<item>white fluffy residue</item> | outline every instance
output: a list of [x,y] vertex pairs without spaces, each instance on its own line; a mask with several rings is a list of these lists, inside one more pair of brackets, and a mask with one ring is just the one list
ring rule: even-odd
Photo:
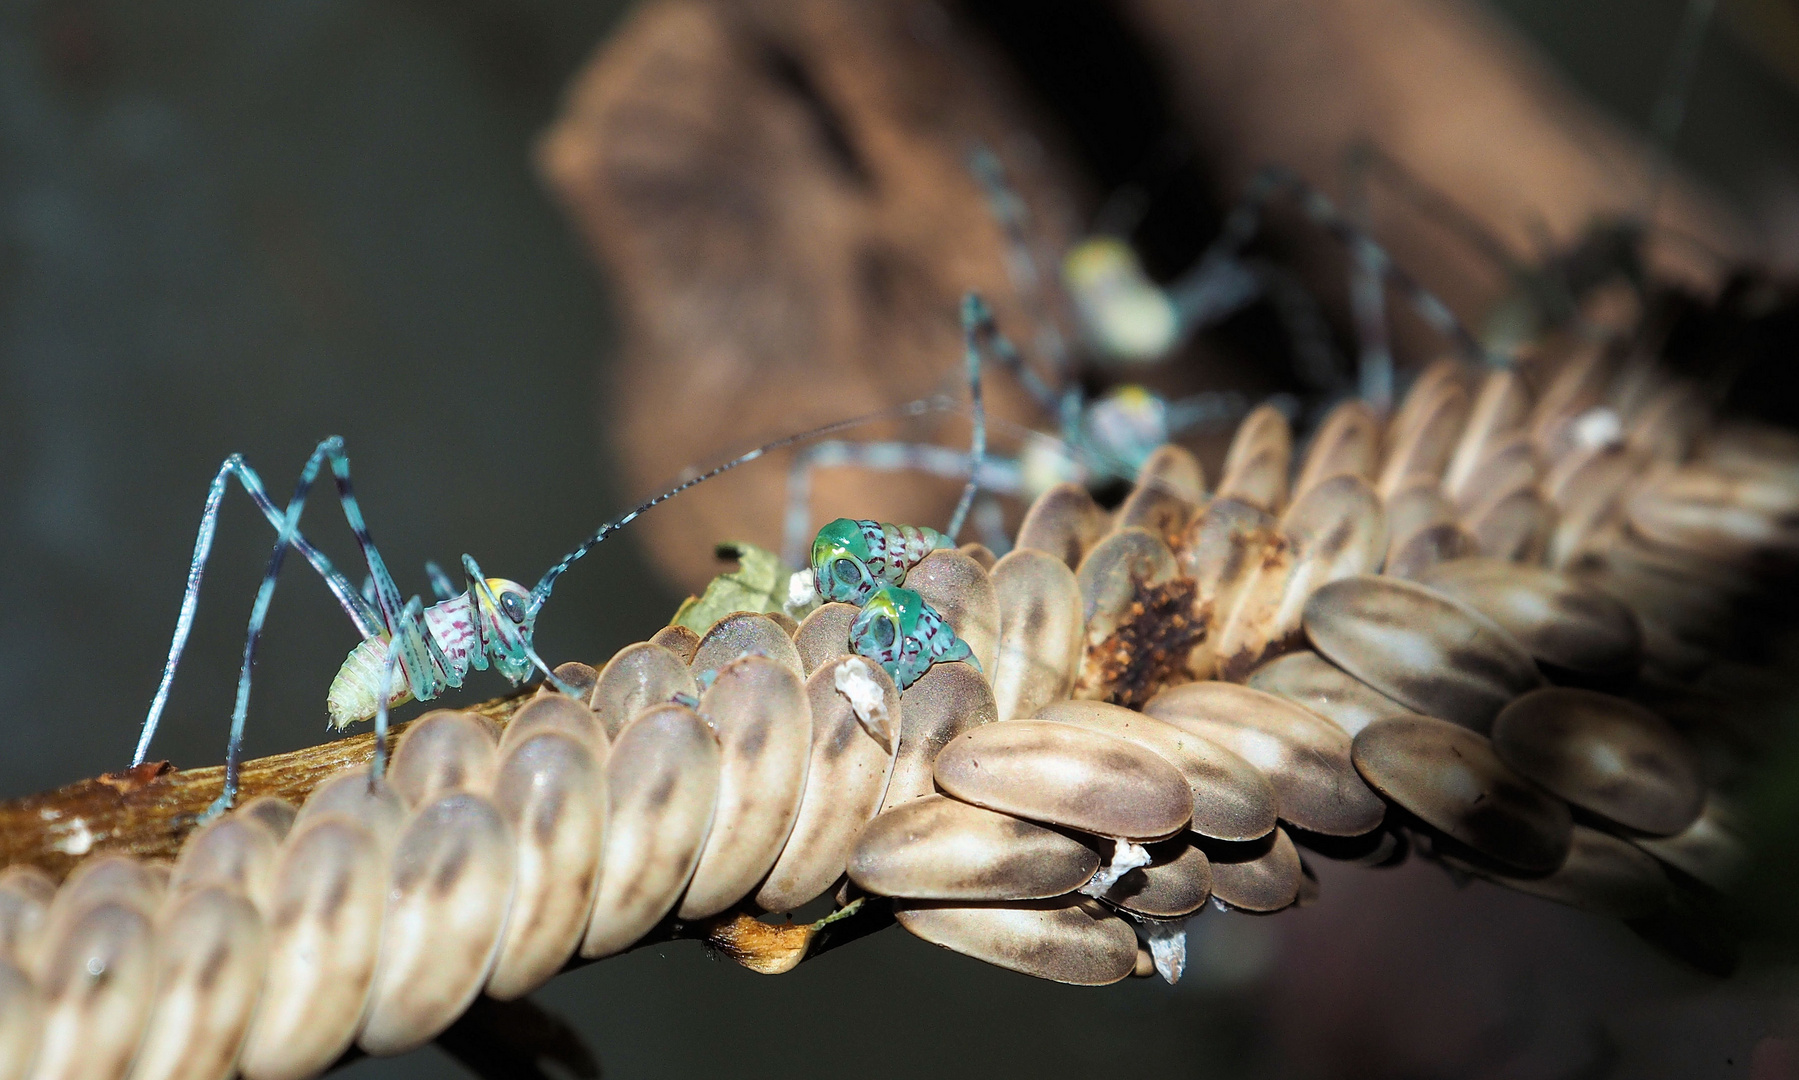
[[1103,898],[1125,875],[1150,863],[1152,857],[1144,846],[1122,839],[1114,839],[1115,848],[1109,863],[1102,866],[1090,881],[1079,889],[1079,893],[1096,898]]
[[814,572],[809,568],[794,572],[789,579],[785,606],[790,614],[797,610],[809,611],[817,606],[818,596]]
[[1603,405],[1586,411],[1571,422],[1570,433],[1577,445],[1588,448],[1597,448],[1617,445],[1623,441],[1624,429],[1619,415],[1613,410]]
[[850,657],[836,668],[833,678],[835,689],[847,699],[862,727],[885,748],[892,749],[891,719],[882,687],[874,680],[868,663],[860,657]]
[[81,856],[86,854],[94,847],[95,838],[84,819],[77,817],[67,822],[53,826],[51,831],[61,834],[52,846],[57,851],[72,856]]
[[1148,948],[1158,973],[1171,985],[1178,983],[1184,972],[1187,956],[1187,922],[1178,921],[1143,921],[1136,924],[1137,933]]

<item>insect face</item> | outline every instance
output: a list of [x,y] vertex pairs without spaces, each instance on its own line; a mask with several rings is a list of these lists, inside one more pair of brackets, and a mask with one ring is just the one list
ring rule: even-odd
[[529,591],[516,582],[499,578],[485,578],[475,590],[482,636],[496,671],[515,684],[528,677],[533,667],[529,654],[534,625]]
[[860,522],[841,517],[822,528],[814,541],[811,562],[819,595],[825,600],[860,604],[872,594],[879,583],[869,564],[874,556]]

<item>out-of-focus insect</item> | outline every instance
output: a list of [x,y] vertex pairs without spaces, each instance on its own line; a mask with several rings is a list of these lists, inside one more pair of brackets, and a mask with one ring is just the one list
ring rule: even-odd
[[[349,463],[341,437],[325,438],[309,457],[285,512],[271,501],[258,474],[237,454],[224,460],[209,489],[170,650],[134,754],[134,767],[146,758],[192,628],[202,580],[228,481],[235,477],[278,533],[251,611],[227,747],[224,790],[207,814],[214,817],[234,804],[255,657],[278,577],[290,547],[300,552],[324,580],[364,639],[349,654],[327,695],[331,724],[340,729],[369,718],[376,720],[377,748],[374,775],[378,777],[385,762],[387,710],[409,699],[430,700],[462,684],[469,671],[493,667],[515,685],[537,670],[556,688],[572,693],[533,648],[534,621],[559,577],[590,550],[652,508],[697,485],[779,449],[840,432],[863,423],[949,407],[944,399],[925,399],[774,440],[670,488],[602,526],[548,570],[530,590],[507,579],[486,577],[472,555],[462,556],[468,587],[454,596],[442,571],[428,568],[440,601],[427,609],[416,595],[405,602],[369,533],[351,485]],[[361,593],[299,530],[299,520],[310,490],[328,462],[340,503],[368,567],[372,598]]]

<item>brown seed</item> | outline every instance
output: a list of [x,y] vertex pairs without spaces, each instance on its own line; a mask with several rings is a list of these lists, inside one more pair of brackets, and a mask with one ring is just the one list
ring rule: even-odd
[[959,546],[957,550],[972,559],[985,570],[991,571],[992,567],[998,558],[989,547],[977,542],[968,542]]
[[1613,676],[1633,674],[1642,660],[1642,634],[1630,608],[1599,589],[1565,573],[1488,558],[1466,558],[1431,567],[1419,579],[1420,583],[1461,601],[1498,623],[1516,638],[1538,662],[1554,670],[1582,676]]
[[683,664],[690,664],[699,644],[700,639],[698,634],[690,628],[680,625],[669,625],[658,631],[648,642],[667,649],[681,659]]
[[899,737],[893,770],[880,806],[883,811],[934,791],[934,765],[944,747],[967,730],[997,721],[997,707],[986,679],[965,663],[935,664],[902,695]]
[[1428,364],[1415,379],[1389,421],[1385,441],[1388,448],[1409,440],[1430,415],[1444,394],[1459,389],[1465,396],[1469,389],[1470,370],[1460,361],[1451,357],[1442,357]]
[[41,955],[36,980],[42,1000],[39,1051],[29,1074],[32,1080],[118,1080],[126,1075],[147,1021],[155,992],[155,940],[150,918],[134,906],[104,898],[54,919]]
[[805,686],[797,674],[795,669],[763,656],[745,656],[726,665],[700,700],[700,714],[714,727],[722,750],[716,816],[692,879],[676,912],[686,921],[718,914],[750,893],[773,866],[795,822],[810,759],[812,721]]
[[498,756],[503,759],[518,744],[540,733],[557,732],[586,744],[602,761],[611,741],[598,717],[584,700],[578,700],[556,691],[546,694],[541,692],[523,705],[516,711],[501,736],[498,746]]
[[231,1077],[263,983],[268,956],[265,926],[255,906],[235,889],[209,887],[182,894],[159,923],[157,938],[157,984],[154,1008],[130,1075],[135,1080],[227,1080]]
[[1000,720],[1030,715],[1042,705],[1070,696],[1081,658],[1084,633],[1082,600],[1077,577],[1063,562],[1041,551],[1019,548],[997,561],[991,575],[1000,611],[1000,631],[995,667],[988,673]]
[[1146,530],[1134,526],[1112,534],[1091,551],[1077,571],[1085,621],[1085,646],[1073,693],[1075,697],[1131,703],[1147,698],[1160,684],[1185,678],[1195,644],[1203,639],[1204,628],[1194,603],[1194,585],[1179,578],[1174,556],[1163,541]]
[[798,679],[804,679],[803,666],[792,636],[788,629],[768,615],[745,612],[737,612],[720,619],[703,635],[690,666],[696,677],[707,671],[722,671],[727,665],[743,656],[760,655],[788,667]]
[[960,800],[1016,816],[1056,824],[1101,836],[1142,839],[1166,837],[1185,827],[1192,815],[1193,797],[1184,777],[1164,759],[1134,743],[1070,725],[1033,720],[1016,720],[973,728],[954,739],[937,758],[935,774],[939,788]]
[[1362,783],[1350,759],[1350,738],[1342,729],[1294,703],[1248,687],[1218,682],[1199,682],[1166,690],[1145,706],[1145,713],[1230,749],[1268,776],[1275,791],[1279,818],[1308,830],[1334,836],[1358,836],[1379,826],[1386,810],[1382,801]]
[[234,813],[214,821],[189,838],[182,848],[171,877],[170,892],[178,896],[212,887],[219,887],[243,896],[260,910],[266,910],[278,848],[277,839],[257,820]]
[[681,694],[696,700],[699,694],[694,672],[680,655],[654,643],[646,642],[629,646],[613,656],[601,671],[590,701],[591,707],[608,737],[613,739],[639,711],[665,704]]
[[1138,744],[1173,765],[1184,777],[1192,794],[1192,820],[1188,827],[1199,834],[1226,840],[1247,840],[1266,835],[1275,825],[1277,813],[1276,792],[1266,776],[1249,762],[1217,743],[1176,726],[1132,710],[1100,702],[1064,701],[1047,705],[1036,714],[1038,719],[1075,725]]
[[1091,879],[1101,860],[1091,847],[1048,827],[937,795],[927,795],[875,817],[862,831],[848,857],[848,874],[856,885],[874,894],[902,898],[965,901],[1011,901],[1052,898],[1073,892]]
[[1682,832],[1666,837],[1636,838],[1634,842],[1641,848],[1670,866],[1720,891],[1726,891],[1736,886],[1749,862],[1749,851],[1734,827],[1733,817],[1719,795],[1712,793],[1699,817]]
[[[598,670],[589,665],[576,661],[571,661],[556,666],[553,670],[553,674],[578,692],[576,697],[584,703],[591,695],[592,690],[598,679]],[[547,680],[537,691],[537,697],[563,693],[559,689],[549,684]]]
[[1565,861],[1555,872],[1543,877],[1514,877],[1483,871],[1490,880],[1516,890],[1613,918],[1630,919],[1646,916],[1666,906],[1672,898],[1672,885],[1654,858],[1625,840],[1586,826],[1573,825],[1571,849]]
[[387,780],[411,808],[415,808],[453,791],[471,791],[482,795],[490,789],[497,756],[498,730],[492,722],[476,714],[449,710],[435,710],[415,721],[400,740],[393,757]]
[[41,1034],[43,1003],[31,981],[19,967],[0,956],[0,1080],[24,1080],[36,1056]]
[[1189,529],[1177,558],[1179,569],[1194,581],[1194,617],[1200,630],[1210,631],[1190,651],[1186,673],[1193,679],[1211,678],[1216,672],[1220,631],[1244,590],[1265,564],[1289,561],[1289,541],[1272,516],[1242,501],[1220,498],[1214,500]]
[[1724,562],[1738,562],[1767,554],[1789,559],[1799,548],[1799,484],[1765,473],[1690,464],[1646,479],[1625,500],[1625,512],[1633,529],[1652,542]]
[[1203,469],[1191,452],[1171,444],[1164,444],[1153,451],[1138,471],[1132,491],[1120,506],[1115,517],[1115,527],[1142,527],[1172,543],[1177,540],[1205,497]]
[[655,926],[671,910],[691,878],[713,821],[721,757],[719,742],[709,725],[688,707],[669,704],[643,710],[619,733],[607,765],[608,810],[599,889],[580,954],[590,960],[624,951]]
[[1239,425],[1225,460],[1215,498],[1239,500],[1257,507],[1268,513],[1278,513],[1286,503],[1292,452],[1291,428],[1285,416],[1271,405],[1263,405],[1251,411]]
[[1533,445],[1525,433],[1517,432],[1491,447],[1471,476],[1453,490],[1445,483],[1443,490],[1465,517],[1477,516],[1493,503],[1521,491],[1536,491],[1541,472]]
[[1547,461],[1556,461],[1581,444],[1577,424],[1578,420],[1603,403],[1606,387],[1611,377],[1611,365],[1604,344],[1597,342],[1579,342],[1553,368],[1553,376],[1543,390],[1531,415],[1529,428],[1540,455]]
[[1623,699],[1583,689],[1555,687],[1537,690],[1514,701],[1501,712],[1492,729],[1495,749],[1511,767],[1565,800],[1635,831],[1661,836],[1679,833],[1698,817],[1706,796],[1697,756],[1691,745],[1660,716]]
[[848,603],[831,602],[818,607],[806,617],[795,636],[795,643],[808,678],[820,668],[843,656],[853,655],[850,639],[850,627],[860,612],[860,608]]
[[1404,425],[1396,428],[1374,488],[1383,500],[1389,501],[1400,491],[1423,480],[1435,485],[1440,480],[1461,435],[1470,409],[1470,403],[1466,390],[1457,382],[1445,381],[1420,393],[1415,389],[1396,420]]
[[1478,550],[1488,556],[1520,563],[1539,563],[1544,558],[1555,523],[1555,511],[1533,490],[1515,492],[1491,503],[1464,519],[1464,526],[1475,539]]
[[1249,687],[1290,700],[1331,721],[1352,737],[1374,720],[1411,711],[1407,707],[1375,690],[1309,649],[1281,657],[1257,669],[1246,682]]
[[42,935],[45,942],[57,939],[64,933],[69,920],[102,903],[120,904],[139,912],[148,919],[154,919],[162,904],[167,887],[146,861],[125,855],[103,855],[91,858],[78,865],[60,887],[48,911]]
[[1568,563],[1578,554],[1585,539],[1610,519],[1626,492],[1641,474],[1646,463],[1638,454],[1623,447],[1609,446],[1575,451],[1554,466],[1543,481],[1542,492],[1557,510],[1556,525],[1551,535],[1546,555],[1549,565],[1559,567]]
[[1691,456],[1693,448],[1711,421],[1703,389],[1687,380],[1674,380],[1656,391],[1630,416],[1626,439],[1628,447],[1653,461],[1675,464],[1683,463]]
[[1152,861],[1147,865],[1127,872],[1105,894],[1104,899],[1126,910],[1152,918],[1176,918],[1190,915],[1200,909],[1211,895],[1212,879],[1210,863],[1204,851],[1192,837],[1185,836],[1148,846]]
[[1000,626],[999,606],[994,587],[985,570],[975,561],[959,551],[937,549],[921,560],[906,575],[905,588],[916,592],[941,614],[959,638],[968,644],[982,671],[990,675],[994,669]]
[[392,785],[385,781],[371,785],[368,767],[341,771],[327,779],[309,795],[296,817],[295,828],[315,817],[335,812],[361,824],[380,843],[391,846],[408,814],[406,803]]
[[1381,433],[1379,421],[1367,404],[1351,399],[1340,403],[1328,414],[1313,437],[1293,490],[1293,499],[1296,504],[1312,487],[1338,476],[1349,475],[1371,482],[1379,465]]
[[1530,783],[1501,760],[1486,737],[1461,726],[1419,715],[1380,719],[1355,736],[1352,756],[1359,771],[1376,790],[1432,827],[1483,856],[1525,874],[1547,874],[1562,865],[1571,844],[1572,816],[1567,804]]
[[32,969],[45,924],[57,890],[54,881],[43,871],[29,865],[14,865],[0,871],[0,959],[24,970]]
[[1315,592],[1306,605],[1304,623],[1313,646],[1329,660],[1382,693],[1422,713],[1451,720],[1478,731],[1488,730],[1497,711],[1513,698],[1543,683],[1529,653],[1498,625],[1465,604],[1422,586],[1385,577],[1358,576],[1327,584]]
[[1278,828],[1264,838],[1244,843],[1205,842],[1203,846],[1209,861],[1212,895],[1225,904],[1243,911],[1262,913],[1277,911],[1292,905],[1298,898],[1303,876],[1302,865],[1296,848],[1284,829]]
[[293,804],[277,796],[260,796],[240,805],[233,813],[237,816],[254,821],[268,830],[278,843],[285,839],[296,821],[298,810]]
[[1016,547],[1043,551],[1063,561],[1072,568],[1077,567],[1086,555],[1110,529],[1109,517],[1097,505],[1084,487],[1064,482],[1048,489],[1033,502],[1020,526]]
[[1496,369],[1485,375],[1443,476],[1443,490],[1453,500],[1462,504],[1469,494],[1480,491],[1476,476],[1485,476],[1492,460],[1514,441],[1528,449],[1528,441],[1523,429],[1530,410],[1529,392],[1521,376],[1514,370]]
[[515,884],[516,857],[510,828],[487,797],[466,790],[454,791],[415,808],[396,845],[381,932],[380,957],[358,1046],[375,1055],[397,1054],[425,1044],[455,1021],[484,985],[497,954]]
[[604,838],[607,801],[604,754],[596,755],[593,743],[547,729],[515,743],[505,752],[497,769],[492,799],[515,841],[515,888],[498,954],[484,991],[498,1000],[517,999],[553,977],[574,952],[587,927],[595,893]]
[[1090,901],[1059,899],[990,904],[911,900],[895,903],[895,915],[901,926],[926,941],[1006,969],[1057,982],[1076,985],[1107,985],[1127,977],[1134,969],[1137,947],[1135,934],[1126,922]]
[[841,657],[814,673],[805,686],[812,718],[812,740],[806,784],[791,835],[754,899],[766,911],[789,912],[830,890],[843,875],[845,864],[859,833],[879,808],[892,769],[893,753],[867,729],[848,696],[837,687],[839,677],[867,680],[877,691],[892,732],[901,728],[902,699],[883,669],[859,657]]

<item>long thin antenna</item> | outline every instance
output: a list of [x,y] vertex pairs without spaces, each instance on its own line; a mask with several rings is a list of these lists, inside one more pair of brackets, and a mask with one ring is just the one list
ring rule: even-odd
[[956,408],[956,402],[947,395],[936,395],[836,422],[769,442],[689,479],[644,502],[625,514],[608,522],[548,570],[533,589],[530,611],[534,615],[547,599],[557,579],[573,564],[593,548],[649,510],[689,489],[738,467],[756,460],[768,453],[879,420],[922,415],[929,412]]
[[1653,221],[1666,180],[1671,171],[1676,140],[1684,121],[1691,88],[1697,69],[1707,31],[1717,8],[1717,0],[1688,0],[1683,19],[1658,97],[1651,115],[1651,130],[1654,141],[1642,220],[1646,225]]

